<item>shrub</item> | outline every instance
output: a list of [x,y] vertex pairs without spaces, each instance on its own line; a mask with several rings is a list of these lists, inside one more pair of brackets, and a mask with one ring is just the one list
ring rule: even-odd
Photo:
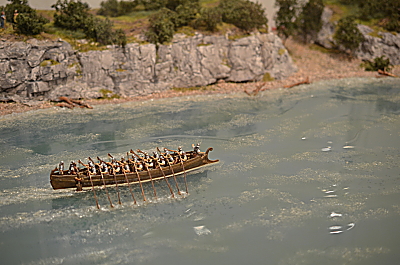
[[175,29],[175,24],[174,22],[176,18],[176,13],[166,8],[162,8],[156,13],[150,16],[149,20],[150,24],[148,31],[145,34],[148,41],[155,44],[159,43],[163,43],[172,40]]
[[386,29],[392,31],[400,32],[400,1],[396,0],[353,0],[358,6],[360,11],[358,17],[364,20],[377,19],[382,20],[382,26]]
[[97,14],[100,15],[114,17],[122,16],[131,12],[135,9],[139,2],[135,1],[128,1],[108,0],[106,1],[102,1],[100,4],[101,8],[98,10]]
[[248,0],[222,0],[219,5],[219,7],[222,13],[222,21],[228,23],[232,24],[241,29],[247,32],[256,29],[267,26],[268,20],[265,14],[265,11],[260,3],[255,3]]
[[26,13],[37,12],[29,6],[27,0],[7,0],[12,3],[10,3],[6,5],[4,9],[7,20],[7,23],[13,23],[13,19],[14,11],[17,10],[18,10],[19,13]]
[[140,3],[144,6],[145,10],[157,10],[166,7],[167,1],[169,0],[140,0]]
[[165,7],[171,10],[176,11],[179,6],[186,6],[191,5],[199,7],[199,0],[167,0],[166,3]]
[[354,52],[365,39],[364,37],[358,29],[353,17],[344,17],[338,21],[338,24],[335,32],[333,37],[337,42],[339,45],[343,45],[344,48],[350,50],[350,53],[354,53]]
[[17,18],[16,31],[21,34],[28,35],[36,35],[44,31],[44,25],[49,22],[49,20],[43,17],[38,15],[35,10],[35,12],[19,14]]
[[275,23],[279,34],[285,38],[287,38],[295,33],[297,26],[296,28],[296,23],[295,23],[299,7],[298,6],[298,1],[296,0],[276,0],[275,5],[275,7],[279,9],[278,10],[275,16]]
[[77,2],[70,0],[58,0],[56,4],[51,6],[57,11],[54,15],[55,23],[54,21],[55,26],[65,29],[72,30],[83,30],[87,38],[93,39],[103,45],[110,44],[116,44],[125,46],[126,42],[126,37],[122,30],[114,31],[112,22],[108,19],[104,20],[97,18],[89,13],[89,7],[87,3],[83,3],[78,0]]
[[382,57],[377,57],[372,61],[366,60],[363,62],[361,66],[365,68],[365,71],[375,71],[382,70],[387,71],[389,72],[393,66],[390,62],[390,59],[385,59],[385,56],[380,56]]
[[[31,35],[35,35],[41,33],[44,29],[44,25],[49,22],[47,19],[37,14],[36,10],[30,7],[27,0],[8,0],[12,3],[6,5],[5,10],[7,21],[15,24],[14,28],[15,28],[16,32],[20,34]],[[14,21],[14,10],[18,10],[19,15],[16,17],[16,21]]]
[[322,20],[321,18],[324,7],[322,0],[309,0],[303,7],[298,19],[297,24],[298,32],[305,42],[309,42],[309,39],[314,39],[322,27]]
[[70,0],[72,1],[64,0],[57,0],[57,2],[51,6],[53,8],[57,11],[54,15],[54,25],[61,28],[72,30],[85,28],[88,18],[90,17],[88,12],[89,10],[89,6],[87,3],[83,3],[79,0],[75,2],[76,1]]
[[188,25],[192,20],[196,18],[196,14],[197,15],[200,8],[198,1],[193,1],[195,2],[189,2],[182,4],[177,7],[176,8],[176,17],[174,23],[176,28]]
[[213,8],[202,8],[200,11],[200,17],[196,19],[193,24],[195,28],[204,28],[209,31],[216,31],[218,24],[222,23],[222,17],[221,12],[219,9]]

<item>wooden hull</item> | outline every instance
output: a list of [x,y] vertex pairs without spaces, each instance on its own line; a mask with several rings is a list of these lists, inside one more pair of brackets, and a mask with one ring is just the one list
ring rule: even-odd
[[199,155],[184,162],[183,165],[178,163],[173,165],[164,167],[155,169],[149,169],[149,172],[145,170],[137,172],[131,172],[123,174],[112,174],[94,175],[88,176],[86,172],[80,172],[74,175],[58,174],[54,169],[50,174],[50,182],[54,190],[55,189],[77,188],[78,183],[77,179],[80,179],[81,188],[88,188],[94,186],[103,186],[105,181],[105,185],[115,185],[116,181],[120,185],[127,184],[126,178],[132,184],[151,181],[151,179],[156,180],[163,179],[164,175],[168,178],[182,174],[186,172],[192,171],[207,165],[218,162],[220,160],[210,160],[208,157],[208,153],[214,149],[208,147],[207,151]]

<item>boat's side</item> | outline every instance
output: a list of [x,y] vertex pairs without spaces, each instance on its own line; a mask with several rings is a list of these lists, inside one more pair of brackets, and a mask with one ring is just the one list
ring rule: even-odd
[[79,185],[82,187],[100,186],[105,185],[126,184],[127,182],[131,183],[148,182],[148,181],[161,179],[165,177],[167,178],[182,174],[199,168],[211,164],[218,162],[220,160],[210,160],[208,157],[208,153],[214,149],[208,147],[207,151],[182,163],[178,163],[173,165],[160,168],[139,171],[137,172],[129,172],[117,174],[105,174],[101,175],[97,174],[92,176],[87,175],[87,171],[79,173],[75,175],[65,175],[56,174],[54,169],[50,175],[50,182],[54,190],[55,189],[75,188]]

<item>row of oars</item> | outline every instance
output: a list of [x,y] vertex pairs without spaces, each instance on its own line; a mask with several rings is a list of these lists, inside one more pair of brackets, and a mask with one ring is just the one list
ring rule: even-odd
[[[117,193],[118,199],[118,204],[122,205],[118,184],[116,177],[116,172],[115,165],[112,163],[106,162],[97,157],[99,161],[111,166]],[[100,209],[100,207],[95,189],[92,178],[90,167],[79,160],[78,162],[87,168],[88,175],[96,203],[97,208]],[[137,168],[135,163],[133,163],[133,168],[138,180],[140,187],[143,199],[143,201],[147,201],[144,190],[142,182]],[[107,186],[104,179],[104,175],[100,167],[99,170],[105,191],[111,208],[114,208],[111,198],[108,191]],[[161,171],[164,179],[170,191],[172,197],[175,198],[175,195],[171,186],[160,164],[157,160],[154,160]],[[138,205],[128,178],[126,174],[126,170],[121,165],[120,168],[124,175],[130,191],[134,204]],[[157,194],[154,182],[154,180],[151,175],[150,169],[148,168],[147,163],[143,163],[151,181],[154,194],[154,196],[157,200]],[[177,152],[184,174],[184,179],[186,190],[186,194],[188,194],[188,189],[186,177],[186,172],[181,155]],[[179,188],[177,180],[172,166],[168,160],[166,161],[172,173],[179,196],[182,194]],[[130,152],[140,159],[143,159],[131,149]],[[96,166],[96,163],[89,157],[88,159]],[[107,155],[114,160],[114,157],[110,154]],[[138,149],[138,152],[145,153]],[[129,155],[127,152],[128,159],[129,161]],[[160,153],[162,152],[157,148]],[[99,166],[101,164],[97,164]]]

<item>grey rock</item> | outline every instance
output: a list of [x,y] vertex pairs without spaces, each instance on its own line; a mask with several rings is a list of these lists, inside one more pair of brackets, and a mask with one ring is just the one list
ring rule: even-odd
[[261,80],[267,75],[276,79],[286,78],[297,70],[280,39],[275,34],[255,34],[248,37],[232,41],[223,36],[205,36],[199,33],[192,37],[180,34],[175,36],[171,44],[165,45],[159,45],[158,50],[154,44],[140,45],[136,43],[127,44],[125,48],[110,46],[107,50],[99,51],[77,52],[67,43],[63,41],[50,42],[33,40],[26,43],[18,43],[4,42],[0,43],[0,95],[9,96],[13,93],[29,99],[44,99],[57,100],[61,95],[73,98],[96,98],[102,96],[101,90],[124,96],[146,95],[176,87],[204,86],[223,80],[235,82],[241,82]]
[[335,25],[331,22],[331,18],[333,14],[333,12],[330,8],[326,7],[325,7],[322,14],[321,18],[322,22],[322,27],[320,31],[318,33],[315,42],[316,43],[320,45],[329,49],[333,48],[335,47],[335,43],[333,37],[333,36],[335,32]]
[[[400,65],[400,34],[395,33],[381,32],[371,35],[375,31],[366,25],[357,25],[358,28],[363,35],[365,40],[354,53],[355,57],[365,60],[372,60],[378,57],[384,56],[389,59],[392,64],[396,65]],[[333,37],[335,30],[335,25],[330,21],[333,11],[326,6],[322,15],[323,26],[319,33],[315,42],[324,47],[330,49],[338,46]],[[337,47],[344,51],[344,47]]]

